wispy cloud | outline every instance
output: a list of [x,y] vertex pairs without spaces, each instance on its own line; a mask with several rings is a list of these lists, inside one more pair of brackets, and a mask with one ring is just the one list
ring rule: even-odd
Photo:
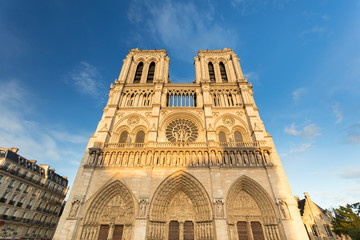
[[340,110],[340,104],[338,103],[336,103],[332,105],[332,109],[333,113],[336,117],[337,118],[336,123],[337,124],[341,123],[343,119],[343,115],[341,111]]
[[323,33],[327,31],[328,30],[324,27],[321,27],[315,26],[309,29],[303,30],[300,35],[304,35],[313,34]]
[[292,149],[288,152],[291,153],[301,153],[306,151],[312,148],[313,145],[310,143],[304,143],[302,144],[297,148]]
[[360,122],[359,122],[352,125],[348,128],[348,132],[346,136],[345,137],[345,141],[346,143],[355,144],[360,144]]
[[259,84],[260,84],[258,80],[259,80],[259,76],[257,72],[247,72],[249,73],[245,73],[244,76],[246,78],[251,82],[256,83],[257,86],[259,86]]
[[344,169],[342,169],[342,170],[339,174],[340,177],[346,179],[360,179],[360,170],[359,168],[355,166],[350,166],[352,167],[348,167]]
[[288,0],[230,0],[231,5],[239,10],[242,15],[247,15],[256,13],[261,9],[271,6],[277,8],[282,8],[285,4],[289,2]]
[[199,49],[221,49],[225,47],[235,47],[238,40],[236,33],[232,29],[221,24],[221,18],[215,14],[215,10],[210,0],[206,1],[202,4],[195,4],[192,2],[182,2],[171,0],[167,0],[159,2],[155,1],[144,1],[136,0],[131,3],[128,13],[128,17],[129,21],[137,26],[135,31],[140,31],[150,33],[150,36],[162,44],[168,49],[176,51],[179,57],[187,61],[191,60]]
[[[87,142],[83,135],[87,137],[90,133],[84,134],[80,134],[70,133],[63,129],[45,124],[33,119],[37,112],[36,106],[32,102],[36,101],[33,96],[29,92],[25,90],[24,86],[20,81],[14,80],[9,81],[0,81],[2,87],[7,91],[0,91],[0,146],[5,148],[10,147],[17,147],[20,149],[19,154],[31,159],[39,160],[39,163],[54,165],[61,160],[64,164],[63,172],[57,172],[61,175],[70,174],[75,174],[71,169],[66,167],[68,162],[82,159],[83,149]],[[75,176],[68,176],[72,180]]]
[[296,126],[294,122],[290,127],[285,127],[284,132],[290,135],[294,135],[303,137],[308,138],[312,138],[321,135],[320,130],[322,129],[319,127],[315,124],[310,124],[306,126],[302,129],[297,131]]
[[102,96],[104,88],[104,86],[101,81],[101,75],[97,68],[88,63],[84,61],[81,61],[79,65],[72,71],[70,75],[73,82],[78,91],[82,93],[82,94],[86,94],[96,98]]
[[307,93],[307,89],[305,88],[299,88],[295,90],[292,93],[293,99],[295,103],[298,103],[303,95],[306,93]]

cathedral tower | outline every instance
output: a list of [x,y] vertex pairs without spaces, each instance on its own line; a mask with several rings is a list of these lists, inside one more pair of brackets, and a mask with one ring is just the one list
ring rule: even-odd
[[271,137],[266,131],[253,98],[252,86],[244,77],[237,57],[231,49],[221,50],[200,50],[195,58],[196,78],[193,83],[171,83],[168,76],[169,58],[165,50],[144,50],[132,49],[126,57],[119,78],[110,86],[109,98],[102,117],[93,136],[91,136],[58,227],[54,239],[111,240],[168,240],[211,240],[240,239],[265,240],[300,240],[308,238],[285,174]]

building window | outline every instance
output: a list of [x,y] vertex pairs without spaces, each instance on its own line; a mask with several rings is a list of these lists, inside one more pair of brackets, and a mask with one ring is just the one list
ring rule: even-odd
[[243,140],[241,133],[239,131],[235,131],[234,134],[234,138],[235,142],[242,142]]
[[141,130],[142,131],[138,131],[136,135],[135,143],[144,143],[145,137],[145,132]]
[[141,78],[143,69],[143,65],[145,65],[141,62],[140,62],[137,67],[133,83],[140,83]]
[[0,184],[2,182],[3,176],[4,175],[0,175]]
[[153,62],[152,61],[149,67],[147,78],[146,84],[147,83],[153,83],[154,76],[155,70],[155,63]]
[[19,184],[16,190],[20,191],[23,184],[24,183],[19,183]]
[[28,185],[27,185],[24,190],[24,193],[28,193],[29,187]]
[[329,225],[324,225],[324,227],[328,236],[331,237],[333,237],[331,230]]
[[13,180],[11,180],[8,186],[8,188],[13,188],[13,185],[15,181]]
[[216,82],[215,77],[214,68],[212,63],[210,62],[209,61],[208,66],[209,72],[210,82]]
[[228,81],[226,72],[224,64],[223,64],[221,61],[219,65],[221,76],[221,78],[223,83],[227,83]]
[[126,143],[128,138],[128,132],[127,131],[123,131],[120,135],[119,143]]
[[311,227],[313,235],[313,236],[318,237],[319,235],[318,230],[316,225],[312,225]]
[[220,142],[227,142],[226,135],[223,131],[220,131],[218,135],[219,141]]

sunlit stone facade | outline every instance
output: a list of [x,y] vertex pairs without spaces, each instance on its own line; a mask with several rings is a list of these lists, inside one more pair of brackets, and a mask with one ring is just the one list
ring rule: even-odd
[[95,132],[91,137],[55,235],[54,239],[114,239],[154,240],[171,239],[221,240],[228,239],[308,239],[305,228],[271,137],[265,129],[254,101],[252,86],[244,77],[237,57],[231,49],[219,50],[200,50],[195,58],[196,79],[191,83],[171,83],[168,76],[169,58],[165,50],[131,50],[124,61],[120,75],[110,87],[109,98],[102,117]]

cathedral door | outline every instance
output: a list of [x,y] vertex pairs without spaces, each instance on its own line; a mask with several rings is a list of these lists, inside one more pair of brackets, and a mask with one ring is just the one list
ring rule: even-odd
[[171,221],[169,224],[169,235],[168,239],[171,240],[179,240],[179,222],[175,221]]
[[184,240],[194,240],[194,223],[191,221],[185,221],[184,226]]
[[122,225],[115,225],[113,237],[113,240],[120,240],[122,239],[123,231],[124,226]]
[[243,221],[239,221],[238,223],[237,221],[237,225],[238,239],[241,240],[248,240],[249,238],[247,222]]
[[109,225],[101,225],[100,228],[99,237],[98,235],[98,240],[107,240],[108,237],[109,227],[110,229]]
[[263,230],[261,224],[262,223],[255,221],[257,222],[251,222],[251,227],[254,239],[255,240],[265,240],[264,237]]

